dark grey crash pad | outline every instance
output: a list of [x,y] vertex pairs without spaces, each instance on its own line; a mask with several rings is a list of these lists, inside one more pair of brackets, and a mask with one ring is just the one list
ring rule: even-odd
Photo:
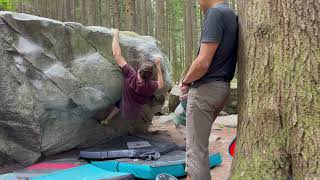
[[96,113],[103,111],[120,99],[123,79],[120,68],[114,62],[111,50],[112,30],[101,27],[85,27],[77,23],[66,23],[30,15],[1,11],[0,16],[0,156],[0,165],[12,163],[31,164],[38,160],[43,155],[50,155],[66,151],[75,148],[88,148],[98,143],[105,142],[117,136],[136,131],[144,131],[148,128],[155,113],[160,111],[163,103],[163,96],[170,86],[170,67],[167,59],[157,46],[155,40],[151,37],[143,37],[131,32],[120,32],[120,42],[124,56],[133,67],[137,68],[143,60],[157,56],[162,56],[162,68],[165,80],[165,88],[159,92],[152,102],[145,106],[143,117],[138,121],[132,123],[117,116],[111,123],[109,127],[103,127],[93,118]]
[[[149,154],[159,153],[159,155],[167,154],[169,152],[176,150],[185,150],[185,146],[179,146],[173,143],[163,142],[153,138],[147,137],[124,136],[122,137],[118,137],[107,143],[101,144],[91,148],[80,151],[80,158],[91,159],[105,159],[128,158],[135,158],[144,157],[144,155]],[[128,143],[134,143],[135,141],[138,145],[141,142],[148,142],[144,145],[148,144],[150,146],[132,148],[128,147]]]

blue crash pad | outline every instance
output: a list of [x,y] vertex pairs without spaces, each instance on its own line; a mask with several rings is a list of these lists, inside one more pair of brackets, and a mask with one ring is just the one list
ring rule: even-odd
[[30,180],[85,180],[99,180],[103,179],[108,180],[133,180],[133,176],[128,173],[113,172],[102,169],[97,167],[90,164],[85,164],[87,165],[84,165],[69,169],[60,171],[45,175],[37,177],[30,178]]
[[[123,159],[108,161],[92,161],[91,164],[103,169],[110,171],[120,172],[124,172],[129,173],[133,175],[137,178],[148,179],[155,179],[160,174],[169,174],[175,177],[180,177],[186,175],[185,168],[185,151],[174,151],[160,157],[162,158],[155,161],[131,160],[133,159]],[[222,159],[220,153],[215,153],[217,154],[212,154],[209,158],[210,166],[211,168],[218,165],[222,164]]]

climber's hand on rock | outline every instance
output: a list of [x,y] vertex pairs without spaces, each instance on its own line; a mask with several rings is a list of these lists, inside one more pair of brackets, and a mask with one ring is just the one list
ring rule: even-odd
[[159,67],[160,65],[160,58],[156,58],[155,61],[156,66]]
[[119,30],[117,29],[113,29],[114,35],[115,36],[119,36]]

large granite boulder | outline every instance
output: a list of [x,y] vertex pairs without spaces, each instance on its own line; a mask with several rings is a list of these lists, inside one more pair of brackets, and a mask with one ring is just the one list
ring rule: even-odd
[[111,45],[113,34],[111,29],[100,27],[86,27],[77,23],[66,23],[30,15],[8,12],[0,12],[0,164],[16,163],[25,164],[32,164],[42,156],[55,154],[75,148],[86,148],[109,140],[114,137],[130,132],[143,131],[147,130],[155,113],[160,112],[164,99],[163,95],[170,89],[170,69],[168,61],[156,44],[155,40],[151,37],[143,37],[131,32],[120,32],[120,42],[124,56],[133,67],[138,68],[139,64],[146,59],[151,59],[155,56],[161,56],[165,83],[165,88],[157,93],[153,101],[146,105],[142,119],[134,122],[122,119],[118,116],[111,122],[110,126],[104,127],[95,120],[97,114],[107,110],[111,105],[120,99],[121,95],[123,78],[120,68],[116,65],[112,55]]

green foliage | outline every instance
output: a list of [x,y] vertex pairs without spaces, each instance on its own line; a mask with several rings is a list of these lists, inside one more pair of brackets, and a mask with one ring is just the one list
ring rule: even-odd
[[15,10],[15,6],[16,0],[0,0],[0,10],[3,11],[13,11]]

